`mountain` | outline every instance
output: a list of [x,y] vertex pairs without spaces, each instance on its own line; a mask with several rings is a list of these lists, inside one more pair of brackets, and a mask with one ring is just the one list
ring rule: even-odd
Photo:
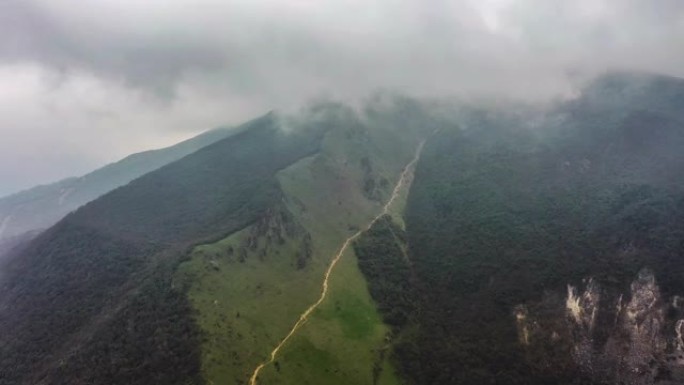
[[[62,384],[71,383],[145,384],[156,383],[246,382],[252,372],[317,296],[324,273],[338,247],[381,212],[384,202],[400,190],[394,188],[405,165],[413,159],[420,140],[439,124],[412,101],[377,101],[360,116],[347,106],[321,105],[293,119],[269,115],[249,123],[242,131],[139,178],[83,206],[46,231],[3,264],[0,286],[0,383]],[[307,354],[326,352],[328,358],[339,363],[337,382],[370,382],[373,364],[391,366],[373,351],[385,345],[386,330],[365,287],[363,277],[349,256],[339,266],[345,281],[330,282],[331,300],[345,305],[321,308],[306,324],[336,330],[291,340],[296,344],[329,343],[327,348],[319,346]],[[301,367],[309,358],[298,349],[292,357],[284,351],[278,367],[292,372],[287,382],[299,383],[298,375],[315,379],[334,366],[320,367],[321,373]],[[355,349],[340,352],[335,341],[343,341],[351,333]],[[271,364],[258,379],[279,376]],[[387,371],[385,383],[397,383],[392,371]],[[358,352],[363,352],[367,359],[358,361]]]
[[33,239],[14,249],[0,263],[0,384],[374,384],[596,384],[667,385],[684,383],[684,282],[684,223],[684,119],[684,83],[679,79],[641,74],[616,73],[599,77],[576,98],[542,108],[502,102],[489,106],[466,104],[451,106],[382,94],[355,108],[335,103],[318,104],[293,115],[270,114],[245,124],[240,131],[146,174],[82,206]]
[[205,146],[232,134],[232,129],[220,128],[206,132],[195,137],[167,148],[134,154],[80,177],[66,179],[52,184],[35,187],[0,199],[0,240],[17,236],[37,230],[45,229],[53,225],[67,214],[88,202],[118,187],[126,184],[138,177],[185,156]]
[[[367,235],[362,246],[364,256],[387,271],[398,271],[395,278],[383,277],[377,288],[387,316],[398,320],[399,341],[395,349],[399,370],[413,384],[680,384],[684,382],[682,285],[684,232],[684,121],[679,118],[684,106],[684,83],[677,79],[640,75],[609,75],[596,81],[576,100],[560,104],[542,116],[521,117],[517,110],[472,110],[460,119],[463,130],[441,131],[427,142],[407,203],[405,232],[379,227]],[[407,270],[400,254],[406,249],[411,269]],[[410,282],[397,295],[398,282]]]

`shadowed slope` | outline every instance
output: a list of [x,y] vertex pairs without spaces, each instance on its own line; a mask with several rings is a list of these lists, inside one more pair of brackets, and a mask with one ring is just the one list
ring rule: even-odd
[[221,129],[212,130],[167,148],[134,154],[80,177],[70,178],[51,184],[39,186],[8,196],[0,198],[0,239],[18,235],[35,230],[40,230],[50,227],[70,212],[102,195],[143,175],[181,158],[239,131],[239,129]]
[[190,245],[222,237],[253,222],[281,196],[275,177],[276,172],[299,159],[317,151],[324,130],[312,128],[289,134],[281,132],[273,115],[251,122],[243,132],[209,146],[183,159],[144,176],[83,207],[34,240],[24,251],[7,262],[4,266],[0,290],[0,383],[105,383],[114,384],[183,383],[197,375],[197,338],[184,297],[171,286],[170,276],[184,250]]

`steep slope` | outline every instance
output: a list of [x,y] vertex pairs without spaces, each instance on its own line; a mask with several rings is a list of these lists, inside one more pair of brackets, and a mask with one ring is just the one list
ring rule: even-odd
[[295,117],[266,116],[247,125],[244,130],[131,182],[82,207],[0,263],[0,384],[62,384],[85,383],[130,384],[376,384],[675,384],[684,382],[684,264],[681,259],[684,242],[684,123],[678,114],[684,84],[675,79],[624,75],[599,79],[579,98],[544,112],[519,106],[458,110],[459,127],[442,119],[427,106],[405,99],[377,99],[360,112],[338,104],[319,105]]
[[198,380],[198,336],[185,295],[170,283],[171,275],[184,251],[191,245],[220,238],[255,222],[283,197],[275,176],[277,171],[319,150],[326,127],[305,127],[292,134],[280,131],[277,119],[270,115],[252,122],[240,133],[217,142],[111,192],[76,211],[42,234],[23,251],[3,264],[0,293],[0,384],[53,384],[96,383],[120,384],[185,383]]
[[[387,328],[377,312],[350,248],[344,253],[331,271],[328,294],[281,346],[303,313],[320,299],[322,283],[326,271],[348,237],[356,233],[382,211],[403,169],[411,160],[421,139],[440,124],[418,105],[409,101],[377,101],[360,116],[349,110],[344,110],[337,119],[321,122],[330,128],[324,139],[320,153],[303,159],[277,174],[286,199],[254,225],[215,243],[197,247],[188,262],[182,265],[177,276],[179,285],[187,285],[190,302],[196,310],[198,323],[206,338],[202,344],[202,373],[209,382],[246,384],[260,363],[266,363],[257,374],[256,383],[301,384],[374,384],[373,366],[388,364],[377,354],[386,343]],[[397,379],[389,366],[379,383],[396,385]],[[271,351],[279,346],[274,362],[269,360]]]
[[[401,384],[391,363],[386,360],[386,352],[391,346],[391,331],[383,321],[376,308],[359,267],[352,245],[371,227],[388,217],[395,208],[398,200],[409,187],[413,168],[420,156],[424,142],[423,138],[415,147],[413,159],[405,164],[384,204],[369,221],[361,225],[361,229],[350,235],[343,241],[327,268],[318,300],[305,310],[286,336],[274,348],[269,359],[255,369],[250,380],[250,384],[349,384]],[[424,129],[421,135],[428,136],[427,128],[433,126],[424,120],[418,127]],[[312,365],[310,360],[325,356],[323,362]]]
[[[361,114],[337,104],[320,105],[292,118],[270,115],[247,124],[244,130],[139,178],[81,207],[1,263],[0,289],[0,384],[62,384],[85,383],[130,384],[248,383],[250,375],[288,333],[300,315],[319,298],[324,274],[342,244],[380,214],[423,137],[444,122],[435,119],[420,105],[411,101],[378,99]],[[331,270],[327,296],[283,348],[276,362],[266,363],[258,377],[259,383],[358,383],[399,384],[391,364],[384,359],[389,330],[377,311],[350,248]],[[321,364],[311,365],[310,357],[326,357]],[[408,184],[400,183],[399,196],[405,197]]]
[[170,147],[131,155],[118,162],[108,165],[81,177],[67,179],[51,184],[37,187],[15,194],[0,199],[0,239],[9,238],[36,230],[46,229],[54,224],[70,212],[102,195],[143,175],[194,152],[203,147],[224,138],[239,130],[220,128],[212,130]]
[[[666,384],[682,382],[681,309],[684,231],[681,221],[684,205],[684,125],[670,109],[652,107],[666,105],[665,100],[647,104],[633,94],[623,101],[593,102],[594,94],[561,106],[534,125],[501,112],[473,111],[467,120],[467,130],[442,131],[428,142],[418,167],[406,210],[406,242],[396,241],[388,231],[375,233],[375,251],[364,255],[385,255],[380,262],[402,270],[397,254],[407,244],[412,284],[404,288],[388,281],[381,292],[393,306],[381,306],[385,317],[398,318],[401,334],[394,356],[400,372],[413,384],[617,384]],[[639,89],[658,96],[662,78],[654,78],[647,88],[638,76]],[[684,91],[680,80],[668,83],[663,95]],[[396,315],[390,312],[399,306],[405,310]],[[372,281],[373,269],[364,269]]]

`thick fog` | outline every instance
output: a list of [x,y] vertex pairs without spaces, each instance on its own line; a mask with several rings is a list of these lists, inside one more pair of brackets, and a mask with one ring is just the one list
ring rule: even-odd
[[575,83],[608,69],[638,70],[684,76],[684,3],[679,0],[301,0],[236,0],[232,1],[128,0],[5,0],[0,3],[0,195],[67,176],[80,174],[136,151],[168,145],[214,126],[237,123],[271,109],[290,109],[317,97],[356,100],[380,88],[417,96],[505,96],[536,101],[571,94]]

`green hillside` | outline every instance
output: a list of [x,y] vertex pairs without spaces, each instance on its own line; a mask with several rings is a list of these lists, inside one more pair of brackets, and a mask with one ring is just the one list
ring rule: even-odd
[[281,132],[273,115],[251,122],[243,132],[218,142],[112,192],[80,209],[37,238],[25,251],[5,264],[2,269],[5,276],[0,297],[0,327],[5,331],[0,338],[0,383],[102,383],[115,384],[184,383],[197,376],[199,361],[197,346],[198,333],[183,293],[171,285],[171,275],[184,251],[192,244],[222,237],[255,222],[275,203],[283,198],[274,175],[278,170],[317,151],[324,129],[312,128],[290,134]]
[[[443,123],[412,101],[377,99],[360,114],[339,104],[320,105],[293,117],[267,116],[249,123],[240,132],[148,174],[80,208],[29,244],[26,249],[4,262],[0,301],[0,327],[7,332],[0,336],[0,383],[91,383],[130,384],[243,383],[288,332],[301,313],[319,297],[325,270],[345,239],[379,215],[405,165],[410,162],[421,139]],[[367,286],[350,248],[331,277],[329,297],[282,352],[283,358],[265,367],[259,382],[301,383],[302,377],[314,382],[306,354],[290,348],[303,344],[330,358],[329,365],[315,368],[330,375],[329,383],[398,383],[391,366],[384,358],[388,332],[368,292]],[[381,377],[375,368],[385,368]]]
[[238,131],[111,191],[74,211],[34,240],[1,244],[0,282],[0,384],[234,384],[251,385],[588,384],[672,385],[684,382],[684,265],[681,260],[684,241],[684,83],[676,79],[612,73],[589,85],[580,96],[544,108],[499,102],[487,106],[436,104],[382,95],[354,108],[336,103],[317,104],[292,115],[269,114],[243,125]]
[[[203,374],[210,383],[247,383],[254,369],[287,334],[302,312],[319,298],[324,272],[346,238],[368,224],[387,200],[403,168],[412,158],[420,140],[439,124],[417,106],[404,101],[404,106],[392,105],[392,109],[382,105],[371,106],[361,118],[350,110],[342,109],[335,118],[320,122],[330,128],[323,141],[321,152],[311,157],[305,158],[278,173],[278,179],[285,195],[284,204],[273,208],[271,214],[252,226],[217,243],[196,247],[191,260],[179,268],[179,281],[189,285],[190,301],[198,312],[198,321],[205,336],[203,344]],[[302,329],[285,346],[275,364],[266,366],[258,379],[259,384],[349,383],[372,384],[374,365],[386,365],[378,354],[386,345],[387,328],[383,323],[368,293],[365,280],[357,267],[354,254],[348,251],[334,271],[329,296]],[[389,366],[380,383],[398,383]],[[326,360],[314,365],[310,363],[311,355]],[[396,119],[399,110],[413,119]]]

